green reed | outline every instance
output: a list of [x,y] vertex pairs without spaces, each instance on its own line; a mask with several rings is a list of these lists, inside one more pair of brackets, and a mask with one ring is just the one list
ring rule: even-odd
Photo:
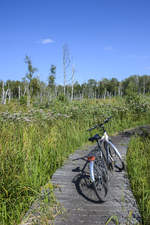
[[150,162],[149,157],[150,159],[150,137],[133,137],[130,143],[127,155],[127,168],[132,190],[135,197],[136,198],[139,209],[142,216],[143,222],[144,225],[150,225]]
[[[20,107],[16,104],[16,109],[14,105],[1,107],[1,111],[5,112],[8,111],[8,113],[0,114],[0,198],[0,224],[18,224],[32,203],[40,194],[41,187],[45,185],[51,178],[56,169],[61,166],[66,158],[75,150],[87,142],[89,134],[86,130],[96,123],[101,122],[107,117],[111,115],[113,116],[111,123],[107,124],[108,133],[113,134],[124,129],[149,122],[149,110],[135,117],[135,112],[131,112],[131,111],[123,100],[116,99],[108,100],[92,100],[74,101],[70,103],[53,102],[48,109],[32,108],[29,109]],[[19,113],[14,115],[14,112]]]

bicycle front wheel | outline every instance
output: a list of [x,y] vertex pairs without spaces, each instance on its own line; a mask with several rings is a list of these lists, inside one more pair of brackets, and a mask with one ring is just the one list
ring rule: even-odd
[[118,152],[116,151],[119,151],[115,149],[115,146],[114,148],[112,143],[112,145],[108,143],[107,144],[107,149],[111,158],[112,161],[115,167],[120,171],[122,171],[125,167],[124,163]]
[[105,163],[102,159],[100,160],[98,159],[94,161],[94,173],[95,181],[93,182],[93,186],[96,194],[100,202],[102,202],[106,201],[108,192],[108,173]]

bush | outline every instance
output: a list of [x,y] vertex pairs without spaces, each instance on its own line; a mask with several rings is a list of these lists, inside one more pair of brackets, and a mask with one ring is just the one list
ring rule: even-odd
[[20,99],[20,105],[27,105],[27,96],[21,96]]
[[68,98],[63,94],[60,94],[57,98],[57,100],[62,102],[67,103],[68,102]]
[[126,97],[126,101],[125,101],[129,108],[133,113],[140,114],[148,111],[149,109],[149,104],[146,99],[143,95],[131,94],[133,95],[129,95]]

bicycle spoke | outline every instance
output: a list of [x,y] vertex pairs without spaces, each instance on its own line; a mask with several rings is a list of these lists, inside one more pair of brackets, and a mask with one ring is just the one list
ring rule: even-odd
[[108,147],[110,156],[111,156],[112,160],[113,163],[116,168],[121,171],[124,169],[124,163],[119,157],[117,153],[114,148],[111,148],[113,147],[109,145]]
[[94,173],[95,179],[94,186],[96,194],[100,201],[105,201],[107,196],[108,188],[108,177],[107,170],[104,165],[105,165],[103,161],[102,160],[100,161],[96,160],[98,161],[95,161],[94,168]]
[[97,196],[93,188],[93,184],[90,179],[90,176],[86,175],[82,175],[84,176],[81,176],[79,184],[79,187],[80,191],[79,189],[80,194],[86,198],[88,200],[92,201],[97,202],[98,198],[97,200]]

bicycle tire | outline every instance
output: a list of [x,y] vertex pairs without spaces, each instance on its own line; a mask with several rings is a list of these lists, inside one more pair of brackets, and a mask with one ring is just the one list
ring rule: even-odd
[[99,159],[98,156],[94,162],[94,173],[95,181],[93,183],[93,187],[98,198],[100,202],[105,202],[107,200],[108,188],[108,182],[109,178],[108,177],[108,173],[107,168],[103,159]]
[[107,148],[110,155],[112,159],[112,161],[114,165],[114,167],[118,169],[120,171],[124,170],[125,166],[124,162],[123,161],[119,156],[114,148],[108,143],[107,144]]

